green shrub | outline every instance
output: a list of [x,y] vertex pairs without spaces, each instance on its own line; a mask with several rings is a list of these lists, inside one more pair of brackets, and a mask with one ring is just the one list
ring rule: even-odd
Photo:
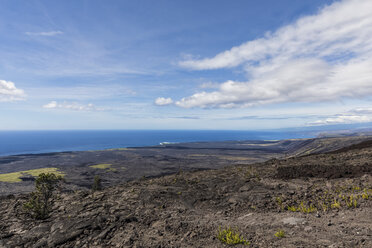
[[250,243],[242,237],[238,230],[236,228],[235,230],[230,227],[226,228],[228,229],[221,229],[220,227],[217,236],[217,238],[223,243],[230,245],[236,245],[238,244],[249,245]]
[[29,201],[24,204],[24,208],[31,213],[32,216],[36,219],[44,219],[48,218],[50,213],[53,202],[53,194],[58,182],[62,180],[62,176],[57,176],[53,173],[42,173],[36,178],[35,185],[35,191],[31,193]]
[[101,180],[99,176],[97,174],[94,178],[94,183],[93,181],[92,189],[93,191],[97,191],[102,189]]
[[276,236],[274,237],[280,238],[284,238],[285,237],[285,233],[284,230],[278,230],[274,235]]

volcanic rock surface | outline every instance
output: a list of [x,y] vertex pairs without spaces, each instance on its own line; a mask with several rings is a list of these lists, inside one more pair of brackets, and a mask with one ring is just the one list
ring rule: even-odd
[[[108,187],[101,191],[78,190],[74,192],[62,189],[57,195],[51,215],[47,220],[33,220],[22,206],[29,199],[27,194],[2,196],[0,203],[0,247],[225,247],[229,246],[217,238],[218,231],[231,227],[251,245],[237,245],[237,247],[372,247],[372,144],[358,145],[347,148],[323,150],[330,153],[324,153],[280,159],[273,159],[260,163],[249,164],[243,159],[220,160],[219,169],[196,171],[183,171],[178,168],[178,173],[154,178],[143,178]],[[216,156],[207,149],[205,160]],[[274,235],[280,230],[284,230],[284,237],[279,238]],[[173,164],[177,163],[176,155],[166,163]]]

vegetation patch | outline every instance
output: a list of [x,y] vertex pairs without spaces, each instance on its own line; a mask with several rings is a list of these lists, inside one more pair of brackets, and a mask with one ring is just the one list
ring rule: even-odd
[[218,234],[217,235],[217,239],[221,241],[223,243],[229,245],[237,245],[239,244],[248,245],[251,243],[246,240],[245,240],[237,229],[233,229],[230,227],[223,229],[219,228]]
[[190,154],[186,156],[191,157],[205,157],[212,156],[214,155],[202,154]]
[[10,173],[0,174],[0,181],[3,182],[9,182],[11,183],[20,182],[22,181],[21,177],[25,176],[29,176],[36,177],[40,174],[45,173],[53,173],[57,176],[65,177],[64,176],[66,175],[62,172],[58,170],[60,169],[52,167],[51,167],[49,168],[33,169],[31,170],[21,171]]
[[280,239],[285,237],[285,233],[284,230],[278,230],[274,235],[275,237],[280,238]]
[[216,156],[220,159],[228,160],[237,161],[244,161],[251,160],[253,159],[249,157],[233,156]]
[[218,159],[234,161],[245,161],[252,160],[252,158],[250,157],[235,156],[231,156],[225,155],[227,156],[222,156],[210,154],[189,154],[188,157],[214,157]]
[[103,151],[127,151],[128,150],[129,151],[134,150],[136,149],[128,148],[109,148],[111,149],[100,150]]
[[36,178],[35,185],[35,191],[31,193],[29,201],[24,204],[24,208],[36,219],[44,219],[48,218],[50,213],[52,210],[53,201],[55,196],[53,193],[57,186],[58,182],[62,180],[62,176],[58,176],[53,173],[42,173]]
[[97,169],[110,169],[112,164],[96,164],[98,165],[93,165],[89,166],[89,167]]
[[[312,199],[302,200],[300,204],[296,204],[296,200],[291,198],[291,196],[286,196],[282,195],[275,198],[276,205],[282,210],[287,210],[293,212],[312,213],[322,209],[325,212],[330,211],[334,209],[340,209],[345,208],[347,209],[358,208],[364,204],[371,199],[372,191],[371,187],[351,186],[344,185],[333,190],[319,188],[312,192],[313,196]],[[290,202],[285,205],[284,201]]]
[[93,191],[97,191],[102,189],[101,180],[99,176],[97,174],[94,178],[94,183],[93,181],[92,189]]

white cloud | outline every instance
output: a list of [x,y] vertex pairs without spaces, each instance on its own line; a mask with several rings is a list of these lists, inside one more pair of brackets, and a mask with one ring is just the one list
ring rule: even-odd
[[59,107],[58,106],[58,105],[56,101],[53,101],[47,104],[43,105],[43,108],[51,109]]
[[344,98],[358,98],[372,95],[372,0],[345,0],[333,4],[322,9],[316,15],[304,17],[292,24],[281,28],[272,34],[268,34],[262,38],[250,41],[219,54],[212,58],[197,60],[187,60],[180,62],[181,66],[196,70],[227,68],[243,65],[249,79],[244,82],[227,81],[221,84],[218,90],[212,91],[203,91],[177,101],[176,105],[183,107],[247,107],[255,105],[285,102],[307,102],[332,101]]
[[357,123],[368,122],[372,122],[372,116],[360,115],[337,115],[339,116],[330,117],[323,120],[319,120],[309,124],[312,125],[319,125],[338,124],[348,124]]
[[355,109],[354,109],[348,112],[359,114],[372,114],[372,108],[357,108]]
[[25,94],[23,90],[16,88],[15,84],[13,82],[2,80],[0,80],[0,102],[11,101],[24,100],[25,98]]
[[52,36],[64,34],[63,33],[62,31],[49,31],[47,32],[25,32],[26,35],[33,36]]
[[310,125],[317,125],[338,124],[350,124],[355,123],[372,122],[372,108],[357,108],[345,112],[345,113],[329,116],[318,120],[314,122],[308,123]]
[[99,99],[104,99],[121,98],[131,96],[135,96],[137,93],[130,88],[121,85],[115,84],[110,84],[106,83],[104,88],[100,85],[93,85],[71,86],[70,87],[64,86],[36,87],[28,88],[27,93],[32,97],[36,97],[39,99],[48,100],[52,98],[56,101],[62,101],[60,100],[71,101],[77,101],[75,100],[84,101],[91,101]]
[[173,103],[173,100],[170,98],[159,97],[159,99],[158,97],[155,101],[155,104],[159,106],[169,105]]
[[43,108],[50,109],[63,109],[77,111],[103,111],[106,109],[98,107],[97,107],[90,103],[88,104],[80,104],[75,102],[71,103],[63,102],[64,103],[59,103],[56,101],[52,101],[48,103],[44,105],[43,104]]

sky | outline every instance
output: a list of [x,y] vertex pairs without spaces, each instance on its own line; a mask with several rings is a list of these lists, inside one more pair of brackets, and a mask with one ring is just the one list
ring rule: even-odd
[[93,0],[0,0],[0,130],[118,129],[207,129],[254,130],[346,124],[372,123],[372,1],[368,0],[233,0],[204,1],[175,0],[113,0],[109,1]]

